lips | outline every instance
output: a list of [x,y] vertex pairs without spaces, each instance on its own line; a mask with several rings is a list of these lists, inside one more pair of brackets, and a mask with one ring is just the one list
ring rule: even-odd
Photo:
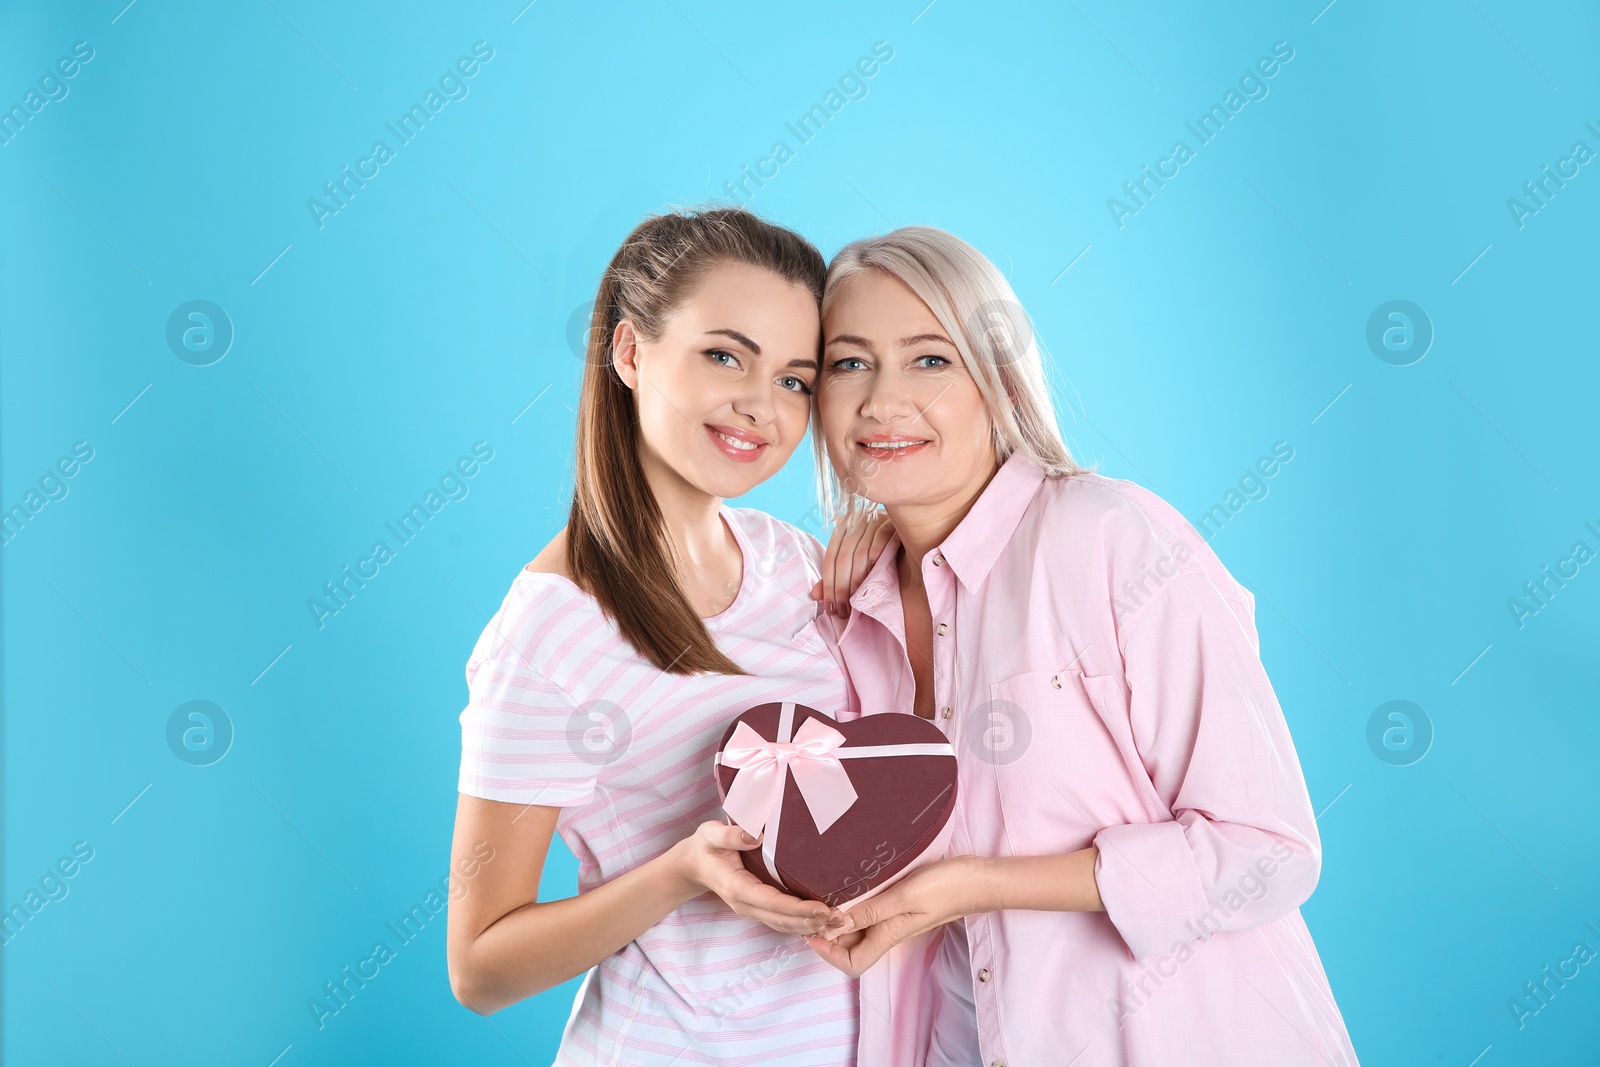
[[758,435],[723,425],[704,424],[708,438],[719,450],[732,461],[742,463],[753,462],[763,454],[769,443]]
[[932,443],[930,439],[902,434],[875,434],[858,440],[855,446],[860,453],[873,459],[878,462],[894,462],[908,458],[922,451]]

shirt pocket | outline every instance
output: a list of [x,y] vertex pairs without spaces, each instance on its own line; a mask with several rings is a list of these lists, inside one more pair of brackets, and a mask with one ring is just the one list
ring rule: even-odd
[[1029,671],[990,684],[989,703],[980,711],[966,750],[975,755],[979,773],[993,774],[1004,824],[1003,837],[1013,854],[1050,854],[1086,848],[1103,827],[1169,819],[1134,748],[1127,712],[1127,688],[1121,676],[1087,675],[1074,669]]

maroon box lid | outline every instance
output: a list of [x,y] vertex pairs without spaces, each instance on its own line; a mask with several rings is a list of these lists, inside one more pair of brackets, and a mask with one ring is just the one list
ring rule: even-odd
[[[765,883],[801,898],[840,906],[895,880],[937,840],[952,815],[956,799],[956,759],[945,733],[931,721],[906,713],[877,713],[842,723],[808,706],[793,704],[788,741],[807,719],[816,719],[845,737],[837,752],[858,798],[824,833],[819,831],[793,774],[785,774],[779,831],[759,848],[742,851],[743,865]],[[770,702],[749,709],[731,722],[718,745],[719,761],[715,769],[719,795],[724,802],[739,769],[720,763],[720,758],[741,721],[769,741],[778,741],[784,705]],[[851,748],[940,745],[942,754],[845,755]]]

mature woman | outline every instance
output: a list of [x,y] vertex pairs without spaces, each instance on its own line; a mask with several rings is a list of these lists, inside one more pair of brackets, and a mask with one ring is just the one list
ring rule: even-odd
[[820,955],[861,980],[860,1061],[877,1067],[1266,1065],[1355,1065],[1355,1055],[1299,908],[1318,880],[1321,846],[1295,748],[1259,655],[1251,594],[1236,582],[1189,523],[1157,496],[1131,483],[1084,471],[1073,462],[1056,426],[1039,358],[1008,282],[981,254],[948,233],[915,226],[847,246],[831,264],[823,304],[824,361],[818,401],[837,492],[885,505],[897,534],[852,598],[837,643],[864,713],[913,712],[932,720],[958,742],[959,796],[951,855],[854,908],[841,928],[806,938]]

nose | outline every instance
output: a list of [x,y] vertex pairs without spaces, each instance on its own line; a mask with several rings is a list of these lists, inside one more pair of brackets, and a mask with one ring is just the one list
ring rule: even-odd
[[912,417],[918,413],[906,383],[897,375],[880,370],[872,373],[867,393],[863,400],[861,411],[862,416],[886,426]]
[[766,376],[752,375],[741,384],[740,391],[731,404],[734,412],[749,420],[752,426],[765,426],[775,421],[775,384]]

